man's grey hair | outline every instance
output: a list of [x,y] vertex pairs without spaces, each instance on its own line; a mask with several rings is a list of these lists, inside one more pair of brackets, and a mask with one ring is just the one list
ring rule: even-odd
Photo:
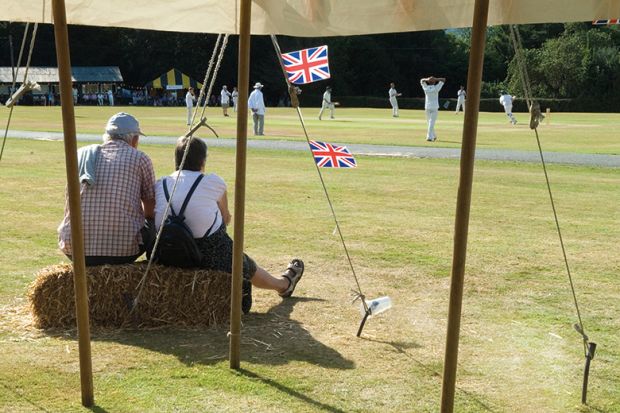
[[104,143],[113,140],[122,140],[129,144],[131,144],[134,138],[139,133],[118,134],[112,134],[104,133],[102,137]]

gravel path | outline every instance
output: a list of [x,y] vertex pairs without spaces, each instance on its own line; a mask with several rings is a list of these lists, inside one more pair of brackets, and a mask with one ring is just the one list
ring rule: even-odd
[[[460,148],[448,148],[397,146],[354,144],[346,144],[352,153],[360,155],[394,157],[460,159]],[[546,162],[553,163],[615,168],[620,168],[620,155],[583,154],[560,152],[544,152]],[[480,160],[503,161],[530,162],[539,163],[540,159],[539,152],[498,149],[476,149],[476,159]],[[270,149],[307,151],[307,145],[303,142],[266,140],[251,138],[248,141],[248,147],[258,149]],[[13,138],[44,140],[62,140],[62,133],[52,132],[13,131],[8,132],[8,137]],[[166,144],[173,145],[176,141],[176,137],[155,136],[143,138],[143,142],[149,144]],[[235,147],[236,141],[232,139],[225,139],[207,138],[205,140],[209,146],[218,147]],[[101,142],[101,135],[89,134],[78,134],[78,141],[89,142]]]

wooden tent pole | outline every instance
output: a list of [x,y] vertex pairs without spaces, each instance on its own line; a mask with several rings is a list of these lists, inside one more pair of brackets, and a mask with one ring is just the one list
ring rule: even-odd
[[58,64],[66,165],[67,182],[70,216],[75,295],[78,337],[82,404],[87,407],[91,407],[94,403],[91,354],[88,303],[81,209],[77,154],[76,131],[72,91],[71,68],[65,5],[64,0],[52,0],[52,6],[57,60]]
[[441,403],[441,413],[453,413],[461,315],[470,207],[479,109],[481,85],[489,4],[489,0],[475,0],[467,85],[468,93],[464,118],[460,167],[460,174],[456,208],[454,246],[446,343],[443,376]]
[[245,187],[247,136],[249,81],[250,51],[251,0],[242,0],[240,8],[239,52],[238,61],[238,79],[237,83],[239,95],[238,99],[237,124],[236,165],[234,218],[234,235],[232,272],[229,355],[230,369],[240,369],[240,337],[241,315],[243,255],[244,234]]

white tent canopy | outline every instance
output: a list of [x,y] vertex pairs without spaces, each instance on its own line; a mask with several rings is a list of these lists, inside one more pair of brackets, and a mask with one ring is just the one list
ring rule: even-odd
[[[472,25],[474,0],[254,0],[252,6],[251,32],[256,35],[281,34],[304,37],[333,36],[415,31],[467,27]],[[102,1],[81,0],[66,0],[67,24],[144,29],[184,32],[222,33],[239,34],[239,2],[231,0],[109,0]],[[488,25],[583,21],[620,17],[620,0],[493,0],[490,4]],[[52,23],[51,10],[51,0],[4,0],[0,13],[0,21]]]

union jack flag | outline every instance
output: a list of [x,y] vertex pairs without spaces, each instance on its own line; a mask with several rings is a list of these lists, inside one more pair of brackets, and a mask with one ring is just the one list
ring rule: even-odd
[[620,19],[603,19],[601,20],[595,20],[591,23],[594,25],[611,25],[620,24]]
[[329,143],[314,141],[309,141],[310,147],[317,165],[322,168],[353,168],[357,166],[355,159],[349,150],[344,146],[333,145]]
[[283,64],[288,76],[288,80],[294,84],[305,84],[330,78],[328,59],[328,47],[326,45],[317,47],[281,54]]

